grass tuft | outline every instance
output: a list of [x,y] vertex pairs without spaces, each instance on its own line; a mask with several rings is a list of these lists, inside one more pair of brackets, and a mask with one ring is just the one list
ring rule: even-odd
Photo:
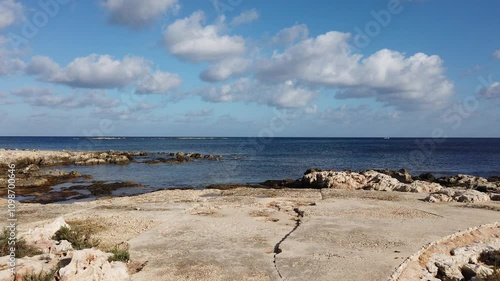
[[73,227],[71,228],[63,226],[54,235],[53,239],[58,241],[65,240],[71,243],[73,248],[77,250],[80,250],[88,248],[93,248],[98,246],[101,241],[92,237],[92,233],[93,233],[91,228]]
[[111,262],[115,261],[119,261],[127,263],[130,259],[130,254],[128,248],[129,247],[121,247],[115,246],[111,252],[114,255],[110,257],[109,257],[108,261]]
[[[6,256],[10,254],[10,248],[15,246],[15,258],[22,258],[27,256],[30,257],[41,254],[41,250],[37,248],[27,244],[27,242],[23,239],[19,239],[15,238],[14,240],[9,240],[11,232],[8,228],[4,228],[3,232],[0,233],[0,256]],[[13,245],[13,241],[15,242]]]

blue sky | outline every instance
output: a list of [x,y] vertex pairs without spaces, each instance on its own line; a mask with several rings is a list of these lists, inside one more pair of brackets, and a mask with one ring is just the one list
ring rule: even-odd
[[0,135],[83,136],[284,136],[311,137],[389,136],[500,137],[500,14],[500,2],[494,0],[476,1],[427,0],[321,1],[208,0],[202,1],[167,0],[95,0],[85,1],[63,0],[22,1],[16,0],[0,0]]

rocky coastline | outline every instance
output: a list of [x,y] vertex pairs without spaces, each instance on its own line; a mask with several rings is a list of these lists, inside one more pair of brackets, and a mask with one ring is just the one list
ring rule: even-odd
[[[35,196],[26,203],[18,203],[19,237],[40,250],[41,254],[19,259],[17,281],[30,272],[55,273],[59,280],[301,280],[305,278],[318,280],[477,280],[481,276],[496,274],[494,260],[500,248],[500,178],[494,177],[486,178],[461,174],[449,177],[435,177],[431,174],[412,175],[406,170],[343,171],[308,169],[301,178],[273,180],[251,185],[233,184],[211,185],[202,190],[182,189],[164,190],[127,197],[112,197],[113,191],[122,188],[143,188],[139,182],[101,182],[79,172],[56,170],[62,165],[126,165],[133,162],[149,165],[176,165],[196,161],[218,161],[221,156],[207,156],[196,153],[168,152],[151,155],[141,152],[10,151],[0,149],[0,168],[5,169],[11,162],[16,164],[16,192],[21,196]],[[54,240],[54,233],[67,221],[81,225],[95,225],[95,235],[102,244],[88,249],[76,249],[67,241]],[[130,250],[130,262],[111,261],[111,248],[125,244]],[[52,202],[93,195],[97,200],[59,205]],[[0,280],[12,280],[7,268],[0,266]],[[52,186],[71,182],[69,187],[53,192]],[[2,176],[0,184],[6,187],[7,179]],[[0,206],[7,206],[7,200],[0,199]],[[6,189],[1,187],[0,192],[4,198]],[[476,227],[482,223],[489,227]],[[459,232],[464,229],[473,229],[467,232]]]

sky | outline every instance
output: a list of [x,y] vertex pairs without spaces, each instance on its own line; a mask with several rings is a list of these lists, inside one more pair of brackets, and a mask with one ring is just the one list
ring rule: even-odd
[[500,137],[500,2],[496,0],[473,1],[457,0],[362,0],[355,1],[243,0],[84,0],[0,0],[0,136],[201,136],[304,137]]

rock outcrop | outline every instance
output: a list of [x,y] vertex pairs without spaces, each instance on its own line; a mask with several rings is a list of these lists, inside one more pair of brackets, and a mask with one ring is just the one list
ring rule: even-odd
[[[414,178],[411,175],[408,171],[403,169],[396,172],[387,170],[382,171],[370,170],[361,172],[308,169],[302,178],[294,182],[284,182],[272,181],[276,187],[288,187],[311,188],[354,189],[358,189],[382,191],[392,191],[422,193],[431,193],[425,200],[429,202],[460,202],[469,203],[486,201],[491,200],[500,200],[499,182],[492,182],[480,177],[465,175],[458,175],[453,177],[436,179],[430,174],[424,174]],[[445,188],[437,182],[447,183],[444,186],[452,186]]]
[[143,153],[108,151],[57,151],[35,150],[3,150],[0,154],[0,167],[6,167],[11,163],[16,164],[17,168],[24,167],[34,164],[40,166],[75,165],[88,165],[111,164],[128,164],[134,155],[140,155]]
[[61,281],[85,281],[89,280],[112,281],[121,280],[126,281],[131,279],[127,271],[127,266],[122,262],[109,262],[108,259],[112,254],[103,252],[95,249],[84,249],[82,250],[70,252],[69,256],[71,260],[67,265],[61,268],[58,272]]
[[488,194],[475,190],[470,189],[466,190],[463,190],[451,188],[444,188],[436,192],[430,194],[425,200],[428,202],[438,203],[441,202],[457,202],[470,203],[488,201],[490,200],[490,196]]
[[331,171],[314,171],[303,176],[301,180],[303,187],[308,188],[323,188],[346,189],[358,189],[362,188],[366,185],[367,181],[366,177],[360,173],[345,171],[341,172]]
[[[57,280],[64,281],[76,281],[99,280],[103,281],[130,280],[127,266],[124,262],[111,261],[107,260],[114,254],[104,252],[97,249],[86,249],[75,251],[70,242],[64,240],[60,241],[56,241],[51,238],[62,226],[69,227],[61,216],[55,220],[41,227],[34,228],[27,233],[20,235],[27,244],[39,248],[44,254],[31,257],[25,257],[17,259],[16,264],[16,273],[14,276],[8,268],[0,271],[0,280],[12,280],[16,281],[25,280],[29,274],[53,274]],[[8,264],[9,256],[0,257],[0,261],[4,264]]]
[[497,251],[500,250],[500,239],[496,239],[487,243],[478,243],[463,247],[453,249],[449,255],[443,254],[436,254],[432,255],[426,266],[426,271],[424,274],[425,280],[450,280],[454,281],[469,280],[475,280],[479,276],[487,276],[493,274],[493,264],[488,264],[488,261],[485,261],[484,256]]

